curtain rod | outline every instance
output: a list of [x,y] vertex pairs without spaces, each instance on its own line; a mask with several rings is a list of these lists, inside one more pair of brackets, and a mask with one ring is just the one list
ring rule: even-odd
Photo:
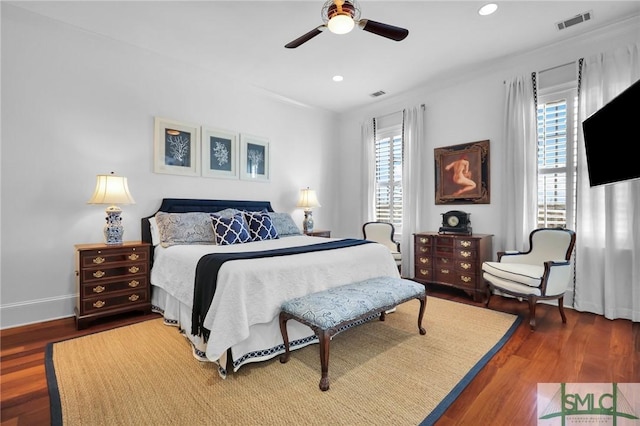
[[[547,68],[543,70],[537,71],[537,74],[539,74],[553,70],[559,68],[569,65],[574,64],[578,61],[576,61],[575,60],[566,63]],[[506,84],[506,80],[503,80],[503,84]]]
[[542,70],[538,71],[539,74],[542,73],[546,72],[559,68],[576,63],[576,61],[575,60],[567,63],[555,66]]

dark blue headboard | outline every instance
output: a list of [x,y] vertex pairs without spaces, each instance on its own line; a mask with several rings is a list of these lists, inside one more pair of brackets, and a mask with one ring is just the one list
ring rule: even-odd
[[141,233],[142,241],[150,243],[152,242],[149,220],[149,218],[154,216],[158,212],[176,213],[195,212],[205,212],[212,213],[229,208],[250,211],[261,211],[265,209],[269,212],[274,211],[269,201],[220,200],[191,199],[164,198],[158,210],[152,215],[141,219]]

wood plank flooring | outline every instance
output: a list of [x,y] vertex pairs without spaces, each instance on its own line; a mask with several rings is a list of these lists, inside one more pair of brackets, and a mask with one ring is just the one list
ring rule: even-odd
[[[537,310],[537,331],[531,332],[525,319],[503,348],[474,379],[438,421],[436,425],[536,425],[536,392],[538,383],[555,383],[640,382],[640,324],[625,320],[608,320],[601,316],[565,309],[568,323],[563,326],[557,307],[539,304]],[[73,318],[69,318],[0,331],[0,422],[1,426],[26,425],[50,425],[49,401],[44,366],[44,351],[47,343],[84,335],[153,318],[159,315],[130,314],[95,321],[87,330],[76,331]],[[522,315],[526,319],[528,311],[526,302],[493,296],[490,305],[491,309]],[[427,295],[469,304],[476,305],[467,295],[454,289],[434,286],[429,286]]]

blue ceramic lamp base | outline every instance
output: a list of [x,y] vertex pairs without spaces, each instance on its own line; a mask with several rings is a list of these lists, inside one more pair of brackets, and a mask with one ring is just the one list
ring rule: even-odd
[[312,232],[314,227],[314,223],[311,210],[305,210],[304,215],[305,213],[305,217],[303,223],[303,229],[304,233],[311,232]]
[[121,222],[121,214],[122,210],[116,206],[111,206],[106,209],[107,218],[106,216],[106,224],[104,228],[105,243],[108,245],[120,245],[123,243],[123,239],[124,229]]

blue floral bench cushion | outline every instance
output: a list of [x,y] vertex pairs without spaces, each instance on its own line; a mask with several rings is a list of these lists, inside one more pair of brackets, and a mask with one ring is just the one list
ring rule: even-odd
[[377,312],[392,308],[411,299],[426,295],[424,285],[406,279],[387,277],[377,277],[330,289],[293,299],[286,302],[281,307],[282,311],[302,320],[309,325],[324,329],[330,329],[363,316],[371,312]]

